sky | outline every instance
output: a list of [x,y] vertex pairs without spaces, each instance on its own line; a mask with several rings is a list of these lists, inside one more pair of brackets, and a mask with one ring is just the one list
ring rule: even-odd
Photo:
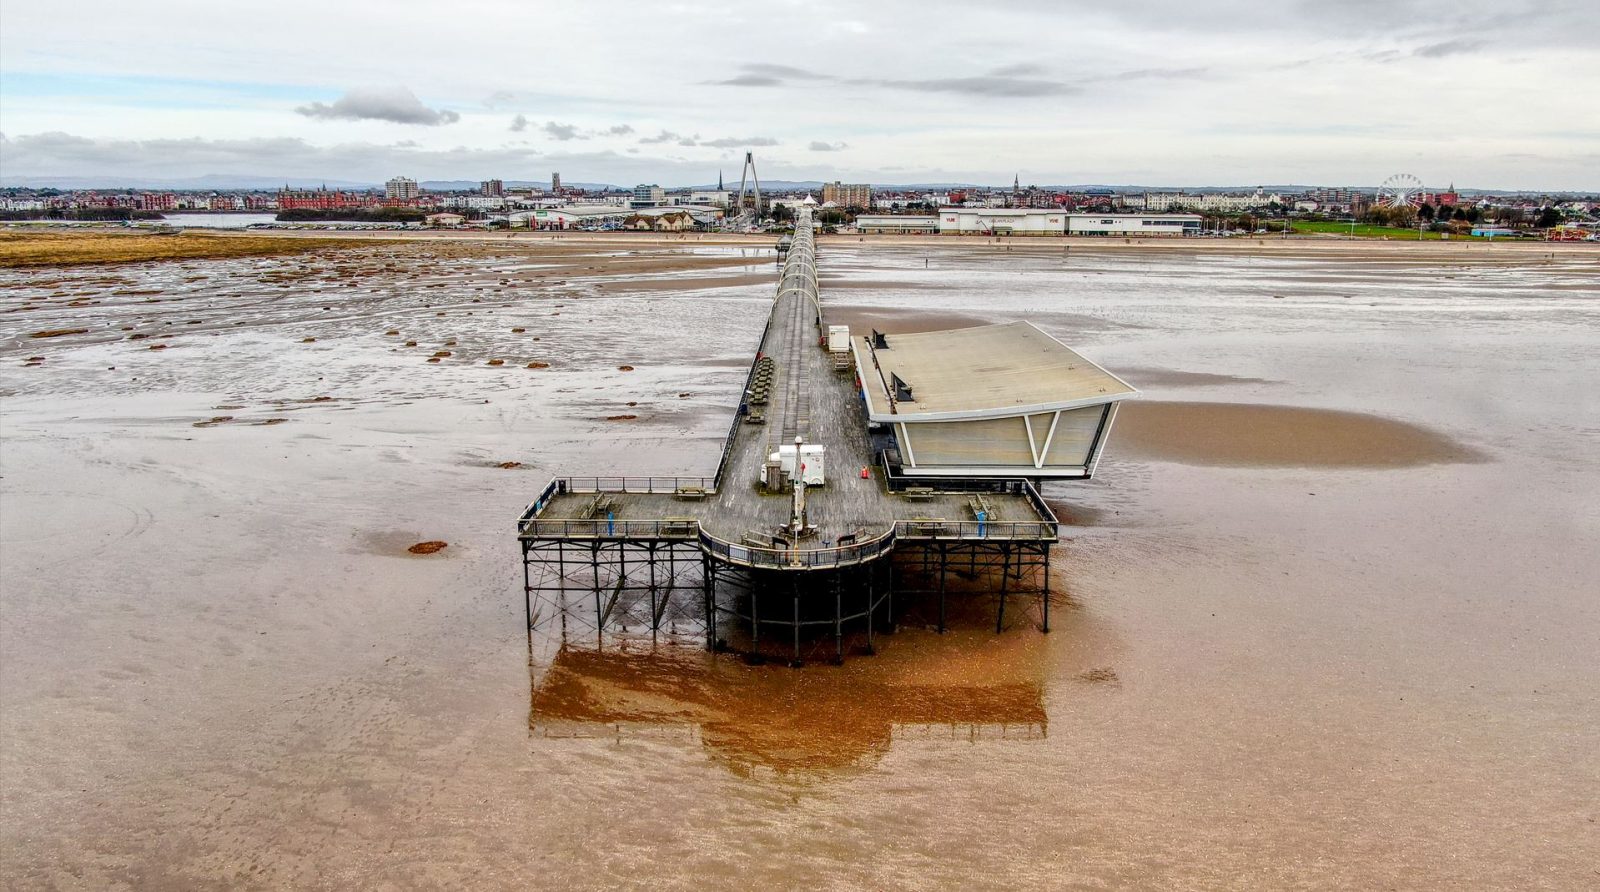
[[1309,184],[1366,186],[1405,172],[1434,187],[1600,192],[1600,0],[1165,2],[873,0],[746,3],[585,0],[558,2],[295,0],[213,2],[0,0],[0,183],[52,177],[102,177],[129,181],[217,175],[378,182],[399,174],[422,180],[548,180],[689,185],[739,178],[745,151],[753,151],[762,179],[911,183],[1204,185]]

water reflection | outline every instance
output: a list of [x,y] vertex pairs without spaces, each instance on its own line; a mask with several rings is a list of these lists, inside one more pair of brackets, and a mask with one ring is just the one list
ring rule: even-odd
[[868,764],[884,756],[895,739],[908,736],[965,741],[1044,738],[1049,723],[1043,703],[1044,637],[1031,630],[998,637],[975,630],[941,635],[914,629],[900,632],[875,657],[852,660],[841,667],[814,665],[798,670],[775,665],[751,666],[734,656],[687,647],[637,645],[608,650],[564,648],[532,685],[529,724],[533,734],[545,737],[651,736],[679,730],[698,740],[734,773],[832,771]]

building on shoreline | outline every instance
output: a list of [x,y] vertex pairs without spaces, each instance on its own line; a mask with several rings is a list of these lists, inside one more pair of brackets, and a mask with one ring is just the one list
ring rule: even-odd
[[630,206],[637,208],[659,206],[665,202],[665,192],[662,187],[657,184],[639,184],[633,188]]
[[939,232],[940,217],[936,216],[888,215],[861,215],[856,218],[856,226],[859,232],[869,234],[935,234]]
[[340,190],[330,190],[324,188],[294,190],[286,188],[280,190],[277,196],[277,208],[281,210],[333,210],[369,207],[376,203],[375,194]]
[[[1012,208],[949,208],[942,208],[936,220],[938,233],[1007,236],[1178,236],[1198,234],[1202,227],[1202,218],[1196,214],[1076,214],[1061,211]],[[884,225],[875,221],[873,231],[889,231]]]
[[867,208],[872,206],[872,192],[870,184],[847,184],[836,181],[823,185],[822,203],[825,205],[831,202],[842,208],[856,207]]
[[397,176],[387,181],[385,185],[385,199],[390,200],[408,201],[419,197],[421,191],[417,181],[403,176]]

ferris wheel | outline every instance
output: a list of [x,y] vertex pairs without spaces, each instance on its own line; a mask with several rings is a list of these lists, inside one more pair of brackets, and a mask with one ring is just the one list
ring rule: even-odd
[[1421,204],[1424,190],[1423,183],[1415,176],[1408,174],[1396,174],[1388,178],[1380,185],[1377,195],[1377,204],[1389,207],[1416,206]]

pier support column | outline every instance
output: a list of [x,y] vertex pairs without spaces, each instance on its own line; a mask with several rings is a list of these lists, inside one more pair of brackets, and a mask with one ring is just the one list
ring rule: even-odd
[[1051,592],[1050,587],[1050,549],[1047,543],[1044,548],[1043,572],[1044,576],[1043,581],[1042,610],[1043,614],[1042,633],[1049,633],[1050,629],[1049,625]]
[[657,610],[657,601],[658,597],[656,575],[657,546],[656,542],[650,542],[647,547],[648,551],[648,586],[650,602],[652,639],[654,640],[659,630],[659,614]]
[[798,590],[798,579],[791,584],[794,590],[793,597],[793,651],[792,666],[797,667],[801,666],[800,651],[801,624],[800,619],[800,596]]
[[886,589],[886,608],[885,631],[891,634],[896,631],[893,611],[894,569],[892,562],[885,562],[885,574],[887,578]]
[[834,623],[835,642],[836,646],[835,665],[842,664],[843,651],[842,626],[842,591],[840,583],[837,579],[835,583],[836,607]]
[[531,605],[531,582],[529,562],[529,543],[525,540],[521,542],[521,547],[524,577],[526,627],[531,637],[533,626],[533,615]]
[[714,572],[710,557],[702,557],[703,572],[702,581],[702,591],[705,614],[706,638],[706,646],[709,651],[716,651],[716,636],[717,626],[715,604],[715,593]]
[[948,557],[948,546],[944,543],[938,543],[939,555],[939,576],[938,587],[939,603],[938,632],[942,635],[947,631],[946,616],[946,577]]
[[1002,577],[999,596],[999,603],[997,613],[996,634],[1002,633],[1003,622],[1010,571],[1010,553],[1009,546],[1002,546]]
[[600,544],[596,543],[591,546],[591,564],[596,624],[597,646],[603,645],[603,610],[601,600],[601,582],[599,572],[599,558]]
[[871,655],[875,654],[873,634],[874,630],[875,594],[873,583],[873,574],[870,565],[866,569],[866,603],[867,639],[866,654]]

